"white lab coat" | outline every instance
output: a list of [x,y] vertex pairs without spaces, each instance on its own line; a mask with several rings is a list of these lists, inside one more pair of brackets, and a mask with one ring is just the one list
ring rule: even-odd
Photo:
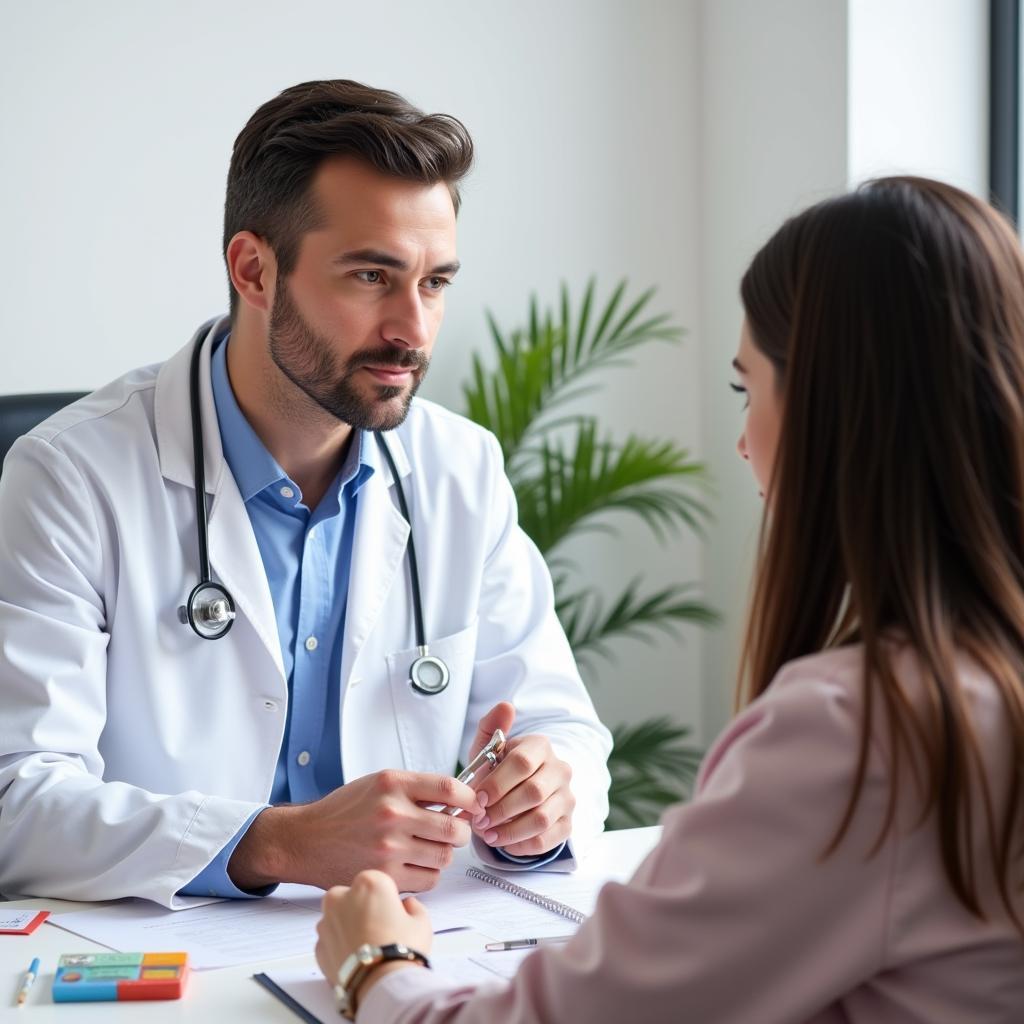
[[[198,577],[188,377],[190,345],[162,365],[134,371],[58,413],[12,446],[0,479],[0,891],[89,900],[138,895],[172,908],[185,905],[174,893],[190,881],[269,797],[285,726],[287,691],[271,594],[246,509],[223,455],[211,390],[209,343],[201,367],[211,565],[235,598],[239,618],[225,638],[203,641],[176,614]],[[512,734],[543,732],[573,769],[575,856],[602,827],[607,811],[609,732],[598,722],[553,609],[551,582],[542,558],[517,524],[515,503],[493,435],[427,401],[416,400],[404,425],[389,436],[414,526],[430,652],[448,661],[452,683],[435,697],[414,693],[406,675],[416,649],[406,545],[408,526],[399,511],[390,473],[375,444],[376,472],[360,491],[341,668],[341,762],[346,782],[388,767],[449,774],[466,753],[480,717],[499,699],[512,700],[518,712]]]

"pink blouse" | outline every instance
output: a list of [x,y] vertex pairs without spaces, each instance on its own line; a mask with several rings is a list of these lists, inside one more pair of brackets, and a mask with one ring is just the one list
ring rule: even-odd
[[[847,646],[786,665],[767,692],[736,717],[706,756],[693,800],[665,813],[663,838],[626,885],[610,883],[603,889],[595,912],[566,945],[541,948],[526,959],[513,981],[480,988],[448,989],[426,969],[398,970],[375,985],[360,1008],[358,1024],[483,1024],[683,1022],[714,1024],[1020,1024],[1024,1019],[1024,942],[996,903],[980,815],[975,815],[973,844],[990,920],[977,920],[955,899],[942,871],[934,813],[919,824],[920,806],[903,759],[895,828],[874,855],[869,855],[886,812],[891,772],[886,733],[879,723],[873,728],[867,772],[858,809],[842,845],[826,859],[821,856],[841,819],[854,778],[862,707],[861,648]],[[966,661],[959,668],[994,791],[1000,797],[1008,781],[1006,716],[995,685]],[[914,659],[905,651],[897,657],[897,674],[914,699],[921,699]],[[1015,907],[1024,916],[1024,896]]]

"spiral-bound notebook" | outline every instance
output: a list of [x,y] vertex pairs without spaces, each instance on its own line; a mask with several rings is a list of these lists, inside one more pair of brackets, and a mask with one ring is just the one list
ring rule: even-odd
[[587,916],[577,909],[552,897],[534,891],[519,885],[507,878],[493,874],[476,866],[472,866],[466,869],[466,876],[483,882],[560,916],[577,924],[582,924]]

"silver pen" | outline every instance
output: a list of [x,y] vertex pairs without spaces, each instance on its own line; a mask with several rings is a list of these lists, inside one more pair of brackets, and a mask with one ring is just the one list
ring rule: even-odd
[[489,943],[485,944],[485,950],[489,952],[517,950],[546,944],[566,942],[571,939],[573,935],[563,935],[534,938],[528,938]]
[[[501,729],[496,729],[486,745],[455,779],[464,784],[469,784],[484,767],[494,768],[497,764],[504,749],[506,741],[505,735]],[[443,812],[454,817],[463,813],[463,809],[459,807],[440,805],[428,805],[426,809]]]

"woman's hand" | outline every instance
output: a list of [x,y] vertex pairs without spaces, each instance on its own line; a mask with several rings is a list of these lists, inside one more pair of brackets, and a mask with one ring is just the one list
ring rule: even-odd
[[[414,898],[400,899],[396,885],[390,876],[380,871],[368,870],[357,874],[350,887],[336,886],[326,892],[322,903],[323,915],[317,927],[318,937],[315,957],[328,982],[335,985],[342,962],[362,944],[381,945],[400,943],[425,954],[429,953],[432,943],[432,929],[426,909]],[[386,968],[380,968],[371,974],[359,993],[360,1001]]]

